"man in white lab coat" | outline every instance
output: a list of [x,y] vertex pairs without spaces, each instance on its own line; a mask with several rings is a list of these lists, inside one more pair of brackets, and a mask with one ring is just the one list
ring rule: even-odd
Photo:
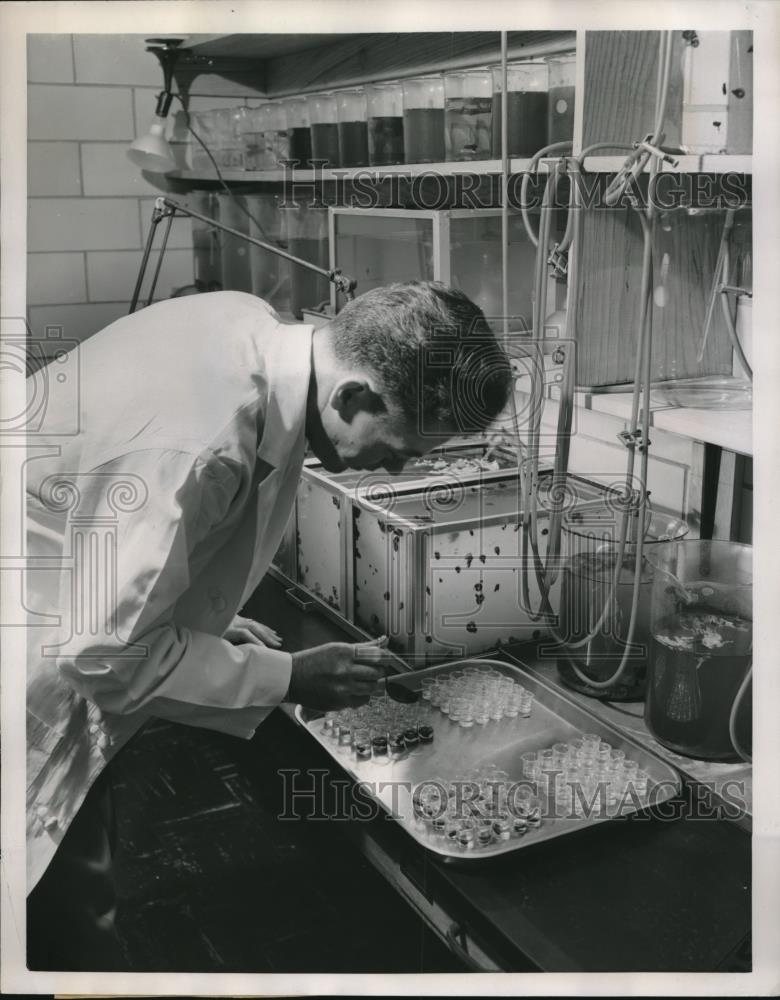
[[45,379],[45,410],[29,436],[26,475],[28,523],[27,836],[29,956],[33,968],[115,968],[122,964],[114,935],[110,821],[103,768],[152,715],[249,739],[270,711],[285,700],[323,709],[364,703],[386,665],[385,643],[335,644],[291,654],[281,650],[275,632],[238,615],[270,564],[291,514],[306,444],[329,470],[385,468],[392,472],[457,432],[482,430],[507,402],[510,368],[478,309],[463,294],[434,283],[410,283],[373,290],[351,303],[326,328],[284,324],[266,302],[244,293],[220,292],[165,301],[117,321],[81,345],[77,357],[55,362],[29,379]]

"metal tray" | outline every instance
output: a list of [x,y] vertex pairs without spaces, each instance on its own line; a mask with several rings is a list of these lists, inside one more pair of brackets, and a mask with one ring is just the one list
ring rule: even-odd
[[[576,704],[573,700],[521,667],[495,653],[496,658],[476,657],[397,676],[396,681],[419,691],[422,678],[448,673],[469,663],[489,664],[520,683],[535,695],[530,718],[507,718],[465,730],[434,709],[434,742],[414,752],[408,752],[384,765],[372,761],[358,761],[348,748],[338,748],[323,730],[323,714],[297,706],[296,718],[354,780],[420,844],[435,853],[449,859],[468,862],[504,854],[608,821],[617,815],[626,816],[678,796],[681,788],[681,778],[671,766],[629,737]],[[582,732],[596,733],[615,748],[624,750],[649,776],[647,795],[640,801],[633,797],[624,801],[619,811],[610,808],[607,813],[581,818],[553,815],[554,800],[540,792],[543,806],[541,825],[523,836],[465,850],[435,834],[414,815],[411,790],[421,782],[438,777],[448,780],[472,768],[493,762],[509,774],[510,781],[523,781],[520,756],[526,751],[543,749],[558,741],[567,742]]]

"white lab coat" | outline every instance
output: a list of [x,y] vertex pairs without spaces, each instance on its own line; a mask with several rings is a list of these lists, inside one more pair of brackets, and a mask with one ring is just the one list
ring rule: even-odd
[[27,826],[28,891],[38,882],[89,788],[108,761],[151,715],[249,738],[266,715],[286,696],[291,672],[291,654],[251,644],[232,645],[220,637],[263,576],[281,540],[291,512],[304,455],[305,410],[311,369],[312,326],[283,324],[268,304],[245,293],[218,292],[164,301],[117,321],[80,346],[78,379],[70,358],[65,384],[58,382],[56,360],[47,369],[46,407],[40,428],[29,436],[26,472],[28,569]]

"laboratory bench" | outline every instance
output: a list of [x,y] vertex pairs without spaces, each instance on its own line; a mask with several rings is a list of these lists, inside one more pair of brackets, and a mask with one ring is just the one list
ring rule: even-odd
[[[683,790],[674,819],[664,819],[644,812],[487,860],[456,863],[434,856],[385,815],[331,822],[378,871],[471,970],[582,972],[617,971],[746,971],[750,969],[751,889],[751,843],[748,831],[725,818],[693,818],[697,782],[682,772]],[[246,613],[274,626],[291,652],[330,641],[354,641],[354,636],[315,605],[306,610],[290,601],[280,580],[267,577],[246,605]],[[333,798],[336,786],[349,778],[336,762],[284,708],[271,716],[255,735],[259,753],[275,755],[278,768],[325,773],[321,795]],[[510,646],[507,654],[525,662],[527,650]],[[584,708],[607,711],[583,699]]]

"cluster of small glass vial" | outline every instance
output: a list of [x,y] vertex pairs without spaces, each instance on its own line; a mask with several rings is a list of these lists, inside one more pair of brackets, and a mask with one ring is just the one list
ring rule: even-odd
[[469,728],[475,725],[485,725],[492,721],[499,721],[503,718],[530,717],[534,695],[509,677],[494,668],[470,666],[460,670],[451,671],[447,674],[424,678],[421,683],[421,697],[462,727]]
[[428,707],[420,704],[401,704],[389,699],[384,692],[373,695],[367,705],[359,708],[326,713],[323,723],[323,733],[336,743],[338,750],[345,753],[353,753],[356,759],[364,761],[372,759],[379,765],[408,752],[416,752],[422,747],[433,742],[434,732]]
[[449,780],[435,778],[419,783],[413,791],[413,805],[415,820],[434,837],[443,839],[454,847],[465,850],[485,847],[515,838],[523,837],[531,830],[539,828],[542,822],[542,803],[529,784],[510,781],[509,775],[492,763],[456,776]]
[[596,734],[584,733],[566,743],[559,742],[539,751],[529,751],[522,754],[523,777],[536,784],[540,792],[555,797],[556,813],[563,815],[583,815],[588,808],[614,806],[626,795],[647,796],[649,776],[634,760],[627,759],[624,750],[615,749]]

